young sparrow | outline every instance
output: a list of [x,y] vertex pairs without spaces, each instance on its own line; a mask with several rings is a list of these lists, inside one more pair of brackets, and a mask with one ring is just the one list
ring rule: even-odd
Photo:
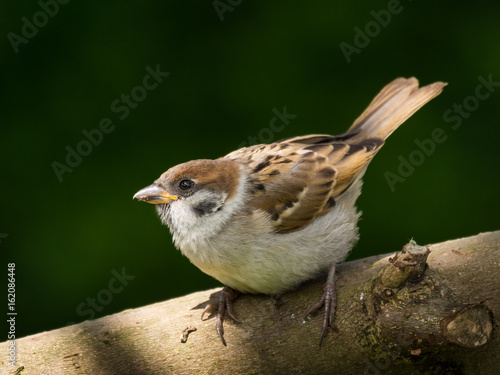
[[415,78],[399,78],[384,87],[346,133],[337,136],[323,135],[310,135],[287,138],[268,145],[257,145],[240,149],[216,160],[194,160],[171,168],[152,184],[136,193],[135,198],[155,205],[162,222],[169,227],[176,247],[200,269],[226,285],[220,294],[218,304],[209,304],[203,313],[217,309],[217,331],[224,345],[223,322],[225,311],[234,319],[231,302],[240,293],[258,293],[278,295],[329,270],[327,280],[321,300],[309,310],[308,314],[324,306],[324,315],[320,343],[335,314],[335,265],[343,261],[358,239],[357,221],[360,215],[355,206],[362,184],[361,179],[369,163],[384,143],[385,139],[417,110],[440,93],[446,84],[439,82],[420,88]]

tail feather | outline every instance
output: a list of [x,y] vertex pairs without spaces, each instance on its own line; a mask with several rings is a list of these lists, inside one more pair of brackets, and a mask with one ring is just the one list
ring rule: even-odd
[[345,134],[349,134],[358,133],[349,138],[354,142],[369,138],[380,138],[384,140],[396,129],[419,109],[428,102],[441,93],[446,83],[438,82],[419,88],[419,84],[417,79],[413,77],[411,78],[397,78],[382,89],[380,93],[375,97],[367,108],[356,120]]

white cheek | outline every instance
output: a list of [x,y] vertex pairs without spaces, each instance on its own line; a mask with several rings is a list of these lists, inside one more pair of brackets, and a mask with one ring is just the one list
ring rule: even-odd
[[[199,248],[203,248],[210,244],[213,237],[219,234],[220,232],[231,219],[235,213],[239,211],[244,204],[246,184],[246,174],[242,173],[240,178],[237,195],[227,202],[227,193],[223,193],[205,190],[201,190],[187,198],[171,202],[169,212],[159,210],[162,221],[169,226],[175,245],[182,250],[192,260],[189,253]],[[201,206],[205,208],[204,212],[194,209]]]
[[196,216],[190,206],[187,200],[179,200],[171,203],[171,214],[170,219],[174,227],[177,228],[188,225],[196,221]]
[[[223,223],[219,220],[213,218],[219,216],[217,210],[223,206],[227,195],[211,191],[205,191],[201,190],[187,198],[180,199],[170,203],[170,211],[167,218],[160,212],[163,222],[169,226],[173,235],[174,242],[180,247],[185,240],[191,240],[195,237],[209,237],[220,230]],[[206,202],[210,202],[213,206],[213,212],[209,212],[205,214],[196,211],[194,208],[204,204]]]

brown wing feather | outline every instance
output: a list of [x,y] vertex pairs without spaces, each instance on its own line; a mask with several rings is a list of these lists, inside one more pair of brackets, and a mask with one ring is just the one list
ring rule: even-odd
[[327,136],[326,142],[321,144],[289,143],[287,141],[264,146],[260,145],[237,151],[225,157],[233,159],[238,158],[241,151],[246,157],[253,190],[252,202],[255,209],[263,210],[269,214],[276,231],[280,233],[292,232],[300,229],[308,224],[316,218],[334,208],[336,199],[340,197],[357,177],[376,152],[375,146],[383,144],[381,140],[369,142],[365,145],[351,145],[340,142],[333,142],[334,137]]
[[441,92],[445,84],[439,82],[420,88],[415,78],[406,79],[398,78],[389,84],[379,93],[346,133],[336,136],[316,134],[283,139],[270,145],[258,145],[238,150],[226,156],[226,158],[245,161],[251,181],[253,192],[252,198],[253,208],[263,210],[269,214],[276,231],[280,233],[292,232],[301,229],[319,216],[324,214],[335,207],[335,202],[361,177],[369,163],[391,133],[418,109]]

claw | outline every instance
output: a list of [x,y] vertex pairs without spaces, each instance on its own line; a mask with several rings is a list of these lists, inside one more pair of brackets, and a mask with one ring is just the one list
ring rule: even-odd
[[227,286],[225,286],[220,293],[218,301],[216,304],[208,304],[202,313],[201,317],[202,321],[206,313],[210,313],[217,309],[216,330],[224,346],[227,346],[226,342],[224,338],[224,333],[223,324],[225,312],[227,311],[228,316],[238,323],[240,322],[235,316],[233,312],[233,306],[232,301],[241,293]]
[[327,332],[328,326],[333,326],[333,322],[335,317],[336,307],[336,303],[335,282],[337,278],[335,274],[335,264],[330,269],[328,275],[327,281],[324,287],[324,291],[322,296],[319,302],[318,302],[310,308],[306,315],[306,317],[313,313],[317,312],[320,308],[324,306],[324,311],[322,329],[319,342],[319,346],[321,347],[322,342]]
[[224,337],[223,320],[223,318],[221,318],[217,317],[216,328],[216,330],[224,346],[227,346],[227,344]]
[[203,322],[205,314],[211,314],[216,308],[217,310],[218,304],[208,304],[205,308],[201,315],[201,319]]

